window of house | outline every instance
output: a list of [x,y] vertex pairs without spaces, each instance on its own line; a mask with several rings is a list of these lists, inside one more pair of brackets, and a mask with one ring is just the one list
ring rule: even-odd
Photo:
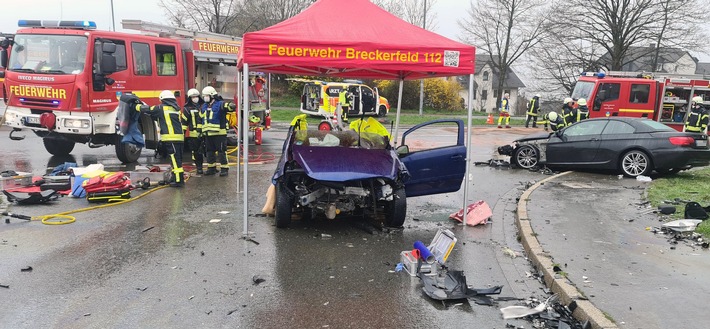
[[481,99],[485,101],[486,99],[487,101],[487,94],[488,94],[487,90],[482,90],[481,95]]
[[498,90],[496,89],[497,90],[493,90],[493,97],[496,98],[498,97]]
[[648,101],[650,90],[650,84],[632,84],[631,87],[630,97],[629,102],[634,103],[648,103]]
[[157,71],[158,75],[163,76],[172,76],[176,75],[176,62],[175,47],[171,46],[163,45],[155,45],[156,62],[157,66]]
[[484,71],[483,74],[483,81],[488,81],[489,79],[489,73],[488,71]]
[[148,76],[152,75],[152,65],[150,53],[150,48],[148,44],[136,42],[131,42],[133,59],[134,70],[134,74],[141,76]]

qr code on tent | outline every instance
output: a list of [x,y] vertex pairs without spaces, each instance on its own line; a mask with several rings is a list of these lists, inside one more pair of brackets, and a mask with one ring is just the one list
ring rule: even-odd
[[444,51],[444,64],[442,65],[449,67],[457,67],[459,66],[459,62],[460,52],[458,51]]

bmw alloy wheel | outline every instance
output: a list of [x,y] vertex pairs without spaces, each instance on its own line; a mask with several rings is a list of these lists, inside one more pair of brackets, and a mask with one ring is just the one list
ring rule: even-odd
[[650,159],[643,151],[633,150],[628,152],[623,156],[621,164],[621,169],[625,175],[631,177],[635,177],[648,174],[651,170],[651,164]]
[[538,155],[537,150],[533,147],[528,145],[524,145],[517,149],[514,155],[515,161],[518,166],[524,169],[530,169],[538,164]]

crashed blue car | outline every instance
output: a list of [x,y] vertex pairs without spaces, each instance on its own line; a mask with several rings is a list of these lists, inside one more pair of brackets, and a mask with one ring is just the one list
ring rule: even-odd
[[[322,215],[331,220],[342,214],[365,215],[381,218],[387,227],[401,227],[406,219],[406,198],[411,197],[459,191],[465,172],[466,148],[464,144],[463,120],[448,119],[426,122],[407,130],[402,136],[402,144],[395,150],[386,137],[375,133],[347,131],[300,130],[295,126],[291,127],[283,146],[283,151],[272,181],[276,188],[275,222],[280,229],[289,225],[294,215],[300,215],[302,220],[309,220],[315,216]],[[407,145],[407,138],[418,132],[426,135],[428,128],[441,127],[456,133],[450,138],[435,138],[428,140],[409,138],[413,145]]]

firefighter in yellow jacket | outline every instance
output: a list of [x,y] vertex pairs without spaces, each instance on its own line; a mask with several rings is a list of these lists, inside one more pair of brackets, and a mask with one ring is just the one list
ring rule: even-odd
[[227,145],[227,129],[228,125],[227,118],[227,112],[234,112],[237,106],[232,102],[224,102],[212,86],[208,86],[202,89],[203,104],[201,110],[201,114],[203,118],[203,126],[202,130],[205,141],[207,168],[205,175],[213,175],[217,173],[217,160],[220,164],[219,176],[228,176],[228,164],[226,155]]
[[190,149],[193,161],[196,167],[196,172],[199,176],[203,174],[203,158],[204,150],[202,132],[203,124],[203,120],[200,113],[202,105],[202,101],[200,97],[200,91],[194,88],[187,91],[187,100],[182,111],[181,118],[185,135],[185,142]]
[[149,115],[155,121],[159,123],[161,141],[164,145],[171,162],[172,172],[172,177],[170,182],[170,186],[177,187],[182,187],[184,184],[184,171],[182,167],[182,160],[184,145],[184,137],[181,119],[181,108],[178,104],[172,91],[168,90],[164,90],[159,95],[161,104],[156,106],[136,105],[136,110]]
[[506,92],[501,100],[499,111],[498,128],[502,128],[502,121],[505,120],[506,128],[511,128],[509,124],[510,120],[509,107],[509,94],[507,93]]

